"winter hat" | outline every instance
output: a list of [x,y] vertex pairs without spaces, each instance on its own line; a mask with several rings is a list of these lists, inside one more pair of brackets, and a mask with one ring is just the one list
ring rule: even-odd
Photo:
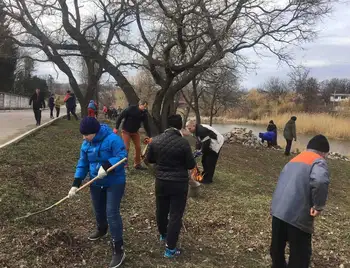
[[274,124],[274,121],[272,120],[269,121],[270,124]]
[[175,128],[179,130],[183,129],[182,128],[183,123],[182,118],[180,115],[176,114],[177,115],[172,115],[168,117],[168,127],[171,128],[171,127]]
[[297,119],[297,117],[296,116],[292,116],[291,119],[291,120],[296,121]]
[[100,124],[95,117],[84,117],[81,122],[80,125],[80,130],[81,134],[86,135],[95,134],[99,132],[101,126],[100,125]]
[[307,149],[310,149],[325,153],[328,153],[330,150],[330,146],[328,141],[326,137],[322,135],[316,135],[310,140],[307,146]]

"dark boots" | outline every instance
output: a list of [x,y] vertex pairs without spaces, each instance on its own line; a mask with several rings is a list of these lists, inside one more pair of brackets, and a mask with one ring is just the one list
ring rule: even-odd
[[88,238],[90,241],[94,241],[99,239],[105,237],[107,233],[107,229],[101,230],[98,229],[92,233]]
[[123,246],[116,242],[112,240],[111,242],[112,250],[112,258],[111,262],[109,266],[109,268],[116,268],[121,266],[125,258],[125,254],[123,248]]

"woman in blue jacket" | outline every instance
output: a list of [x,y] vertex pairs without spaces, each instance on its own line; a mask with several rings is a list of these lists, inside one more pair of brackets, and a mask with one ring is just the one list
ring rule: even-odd
[[107,174],[106,170],[127,156],[127,152],[121,138],[113,132],[109,126],[99,123],[95,117],[85,117],[81,122],[80,127],[80,131],[83,136],[84,140],[81,147],[80,156],[76,169],[74,182],[69,192],[69,197],[73,197],[88,173],[91,180],[97,176],[100,178],[90,186],[91,197],[96,219],[97,226],[96,231],[89,236],[88,240],[97,240],[107,234],[108,226],[110,231],[112,243],[112,252],[113,250],[112,260],[109,266],[111,268],[119,267],[124,260],[125,256],[123,248],[123,232],[122,219],[120,213],[120,204],[124,193],[126,177],[124,166],[120,165]]

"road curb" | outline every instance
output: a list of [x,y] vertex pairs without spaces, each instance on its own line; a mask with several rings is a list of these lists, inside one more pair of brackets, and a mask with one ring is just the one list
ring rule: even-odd
[[[28,131],[5,143],[1,145],[0,144],[0,149],[2,149],[12,144],[15,144],[19,142],[25,138],[42,129],[50,125],[58,120],[60,120],[67,116],[67,115],[63,114],[65,115],[60,115],[59,117],[49,121]],[[76,111],[79,112],[81,111]]]

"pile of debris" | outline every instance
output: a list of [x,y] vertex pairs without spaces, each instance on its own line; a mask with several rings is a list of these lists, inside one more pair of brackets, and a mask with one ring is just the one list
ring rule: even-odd
[[332,152],[330,152],[327,157],[327,158],[335,160],[348,161],[350,161],[350,159],[347,157],[338,153]]
[[224,133],[225,142],[230,144],[235,143],[239,143],[243,145],[255,148],[259,148],[264,146],[259,138],[255,135],[254,135],[252,130],[248,130],[245,128],[234,128],[229,132],[225,134]]

